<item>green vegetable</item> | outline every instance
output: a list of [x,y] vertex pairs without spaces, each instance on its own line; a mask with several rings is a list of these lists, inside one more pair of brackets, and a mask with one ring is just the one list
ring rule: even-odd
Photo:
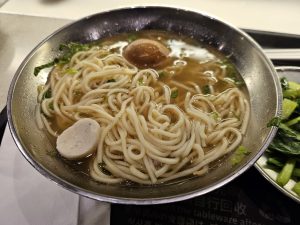
[[295,130],[294,130],[290,128],[286,125],[283,123],[282,122],[279,126],[279,128],[278,135],[282,138],[288,138],[295,139],[297,139],[292,141],[300,141],[300,133]]
[[34,68],[34,75],[37,76],[41,70],[45,69],[46,68],[52,67],[53,66],[60,61],[58,60],[60,59],[55,58],[54,60],[50,62]]
[[300,121],[300,116],[298,117],[297,117],[293,119],[286,122],[285,125],[289,126],[289,127],[299,123]]
[[52,96],[52,92],[50,88],[44,93],[43,99],[44,98],[51,98]]
[[62,51],[63,51],[64,54],[60,57],[59,58],[59,63],[61,64],[65,64],[69,62],[72,56],[78,52],[82,51],[86,51],[90,49],[91,45],[87,44],[75,43],[76,42],[71,42],[67,44],[62,44],[59,46],[59,50]]
[[115,82],[117,81],[114,79],[110,79],[106,81],[108,82],[106,83]]
[[177,89],[171,92],[171,98],[177,98],[178,96],[178,90]]
[[140,85],[141,85],[145,84],[143,83],[143,79],[141,77],[138,81],[139,86]]
[[292,189],[299,197],[300,195],[300,182],[297,182]]
[[138,37],[137,36],[133,34],[129,34],[128,39],[127,37],[128,42],[132,42],[136,40]]
[[280,168],[284,166],[284,163],[280,158],[276,157],[271,157],[267,159],[267,164],[277,166],[275,167],[280,167]]
[[226,59],[221,62],[222,66],[225,66],[227,73],[228,77],[232,78],[236,78],[236,77],[238,73],[234,66],[233,65],[229,60],[230,59]]
[[284,186],[286,185],[291,177],[292,173],[296,163],[296,160],[294,159],[289,159],[282,169],[280,173],[278,175],[276,180],[277,184],[278,184],[283,187]]
[[202,90],[203,94],[210,94],[210,92],[211,94],[210,89],[208,85],[206,85],[202,87]]
[[300,96],[300,89],[296,90],[288,89],[290,90],[283,91],[283,97],[286,98],[295,98]]
[[284,77],[280,79],[281,86],[283,90],[287,90],[289,88],[289,84],[286,78]]
[[164,77],[166,76],[166,72],[162,71],[160,71],[159,73],[158,71],[159,79],[165,78]]
[[274,126],[279,127],[279,126],[281,122],[281,118],[279,117],[274,117],[268,122],[267,127],[269,127]]
[[37,76],[42,69],[48,68],[53,66],[57,64],[61,64],[62,65],[68,63],[73,55],[80,51],[86,51],[90,49],[91,45],[87,44],[83,44],[71,42],[67,44],[62,44],[59,46],[59,50],[63,52],[62,56],[58,57],[59,58],[54,58],[54,60],[41,66],[35,67],[34,71],[34,75]]
[[299,90],[300,88],[300,84],[296,82],[290,81],[288,83],[288,87],[287,85],[288,89],[287,87],[286,90],[289,89],[295,90]]
[[[280,186],[284,186],[292,177],[296,178],[300,178],[300,170],[299,166],[300,158],[300,84],[292,81],[289,81],[285,78],[281,78],[280,80],[284,98],[283,101],[283,111],[282,118],[276,117],[271,120],[268,124],[268,126],[278,126],[278,131],[275,137],[272,142],[269,146],[266,152],[267,160],[267,164],[272,167],[276,170],[280,169],[281,170],[278,175],[276,181]],[[296,188],[300,194],[300,184],[294,188]]]
[[219,120],[220,119],[220,115],[216,112],[215,111],[211,113],[212,118],[215,120]]
[[70,68],[65,71],[66,74],[75,75],[78,71],[77,70],[73,68]]
[[298,106],[297,102],[291,100],[286,98],[283,99],[282,108],[283,110],[282,115],[282,119],[284,120],[288,118],[294,111],[297,107]]
[[52,101],[49,105],[49,108],[52,110],[54,110],[54,106]]
[[300,168],[294,168],[292,175],[292,176],[296,177],[300,177]]
[[238,147],[231,158],[231,161],[232,165],[236,165],[240,163],[245,157],[245,156],[250,154],[251,152],[245,147],[241,145],[241,146]]
[[226,68],[227,76],[233,81],[236,86],[241,86],[245,84],[244,81],[239,79],[239,74],[235,67],[234,66],[230,61],[229,59],[226,59],[221,62],[222,66],[224,66]]

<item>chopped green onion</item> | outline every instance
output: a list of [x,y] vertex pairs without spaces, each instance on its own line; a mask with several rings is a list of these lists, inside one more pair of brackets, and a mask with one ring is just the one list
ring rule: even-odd
[[158,71],[159,79],[165,78],[164,77],[166,76],[166,72],[164,71],[160,71],[159,73]]
[[172,91],[171,94],[171,98],[177,98],[179,93],[178,92],[177,88],[176,90]]
[[49,105],[49,108],[52,110],[54,110],[54,106],[52,101]]
[[133,34],[130,34],[127,39],[129,41],[127,42],[132,42],[136,40],[137,38],[137,36]]
[[284,91],[283,92],[283,97],[288,98],[296,98],[300,96],[300,89],[295,90],[291,89],[289,89]]
[[143,85],[144,83],[142,78],[141,77],[138,81],[138,83],[139,85]]
[[50,88],[44,93],[43,99],[44,98],[51,98],[52,96],[52,92]]
[[220,119],[220,115],[216,112],[215,111],[211,113],[212,118],[215,120],[219,120]]
[[274,157],[269,157],[267,160],[267,164],[276,166],[281,168],[285,165],[284,164],[280,158]]
[[240,163],[245,157],[245,156],[250,154],[251,152],[245,147],[241,145],[241,146],[238,147],[231,158],[231,161],[232,165],[236,165]]
[[65,71],[66,74],[75,75],[78,71],[77,70],[73,68],[70,68],[66,70]]
[[54,60],[48,63],[44,64],[40,66],[35,67],[34,70],[34,75],[37,76],[42,69],[43,71],[43,69],[51,67],[55,65],[59,60],[60,59],[55,58]]
[[283,90],[287,90],[289,88],[289,84],[286,78],[284,77],[280,79],[281,86]]
[[210,89],[208,85],[206,85],[202,87],[202,90],[203,94],[210,94],[210,92],[211,94]]
[[50,62],[40,66],[34,68],[34,75],[37,76],[42,69],[48,68],[54,66],[55,64],[59,64],[63,65],[69,62],[74,54],[75,54],[80,51],[86,51],[90,49],[91,45],[87,44],[83,44],[71,42],[71,43],[66,44],[62,44],[59,46],[59,50],[64,52],[63,55],[57,58]]

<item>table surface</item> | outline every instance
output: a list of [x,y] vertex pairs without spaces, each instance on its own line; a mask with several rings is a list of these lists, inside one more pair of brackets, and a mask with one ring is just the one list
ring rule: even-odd
[[160,4],[160,1],[114,0],[109,1],[89,0],[86,1],[76,0],[69,1],[65,0],[9,0],[0,7],[0,67],[1,71],[0,78],[0,110],[5,106],[8,88],[11,80],[18,67],[27,54],[43,39],[57,29],[73,20],[86,16],[90,14],[115,8],[125,7],[137,5],[161,5],[177,7],[207,12],[225,20],[239,27],[244,28],[270,31],[300,34],[300,1],[296,0],[212,0],[197,0],[173,1],[169,0],[168,3]]

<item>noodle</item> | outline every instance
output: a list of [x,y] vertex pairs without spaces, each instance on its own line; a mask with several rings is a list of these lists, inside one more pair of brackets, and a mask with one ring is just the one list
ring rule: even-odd
[[[201,175],[207,173],[210,163],[238,147],[242,140],[242,136],[245,132],[249,116],[249,105],[243,93],[236,87],[227,88],[225,91],[219,92],[210,84],[211,95],[202,94],[201,86],[194,82],[189,81],[184,83],[174,80],[168,83],[162,82],[157,71],[153,69],[138,69],[117,53],[113,53],[95,46],[88,50],[75,53],[68,64],[55,67],[50,74],[48,83],[40,93],[39,98],[41,115],[39,117],[51,135],[56,136],[63,130],[82,118],[91,118],[98,122],[102,128],[95,157],[91,157],[89,170],[92,178],[98,181],[106,183],[118,183],[127,180],[142,184],[150,184],[168,181],[190,175]],[[172,93],[179,88],[186,94],[179,99],[173,99]],[[49,88],[52,92],[51,98],[42,98]],[[223,68],[216,70],[223,79],[225,72]],[[65,71],[71,68],[75,70],[75,74],[69,74]]]

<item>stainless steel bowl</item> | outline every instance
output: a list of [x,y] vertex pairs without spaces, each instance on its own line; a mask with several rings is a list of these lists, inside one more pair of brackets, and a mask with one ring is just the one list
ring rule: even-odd
[[[84,196],[103,201],[130,204],[152,204],[174,202],[202,195],[226,184],[241,174],[254,163],[267,147],[275,133],[276,129],[266,127],[267,122],[273,117],[280,113],[281,99],[280,85],[273,66],[256,43],[246,34],[240,30],[220,20],[202,13],[172,8],[158,7],[143,7],[114,10],[90,16],[70,24],[53,33],[38,45],[25,59],[16,73],[10,87],[8,99],[8,116],[9,126],[13,137],[19,149],[26,159],[42,174],[65,188]],[[33,74],[34,67],[50,61],[57,55],[59,44],[70,42],[88,42],[119,33],[148,29],[166,30],[190,36],[197,40],[209,44],[229,56],[241,74],[246,84],[249,94],[251,109],[251,115],[249,125],[242,144],[252,151],[239,165],[233,167],[228,160],[205,176],[185,179],[175,182],[152,186],[132,185],[110,185],[98,183],[90,179],[85,175],[76,171],[70,167],[59,157],[54,157],[49,154],[54,148],[45,132],[38,129],[34,118],[37,101],[37,86],[45,83],[47,75],[45,71],[36,78]]]

